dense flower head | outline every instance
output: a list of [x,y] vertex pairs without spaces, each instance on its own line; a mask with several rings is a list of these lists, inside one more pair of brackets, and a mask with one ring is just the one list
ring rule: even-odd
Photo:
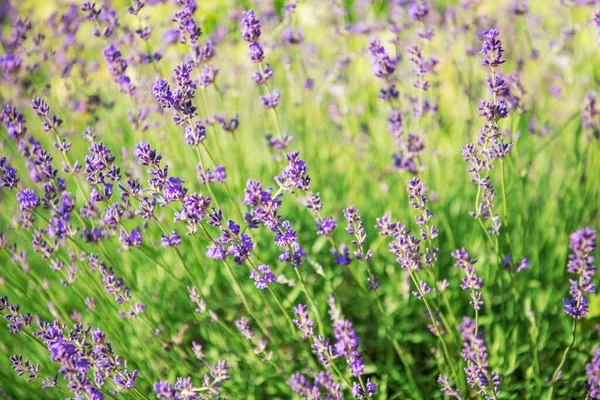
[[123,58],[121,53],[114,44],[111,44],[102,51],[103,56],[108,65],[108,69],[115,82],[120,85],[125,92],[131,93],[134,89],[131,79],[126,74],[126,70],[128,67],[127,61]]
[[122,245],[127,248],[133,247],[137,247],[141,245],[142,241],[141,229],[139,227],[132,229],[128,234],[126,230],[121,227],[119,239]]
[[[124,391],[132,389],[136,382],[138,370],[129,371],[127,364],[113,349],[104,332],[99,329],[77,323],[70,329],[58,320],[50,323],[39,320],[38,327],[28,336],[33,337],[41,344],[47,348],[50,361],[58,365],[58,372],[54,378],[44,378],[43,388],[55,387],[59,376],[67,382],[66,388],[75,397],[81,397],[85,396],[91,399],[103,399],[102,390],[108,388],[107,382],[112,381],[111,390]],[[10,322],[11,332],[16,334],[27,326],[31,325],[32,319],[29,315],[18,314],[19,309],[18,305],[9,304],[7,298],[3,296],[0,300],[0,311],[8,309],[4,317]],[[29,382],[39,378],[39,365],[34,365],[20,355],[11,356],[12,367],[20,377],[27,373]]]
[[292,374],[286,383],[294,392],[305,398],[325,398],[335,400],[339,400],[343,399],[342,386],[340,383],[334,381],[333,376],[329,371],[316,372],[313,380],[298,372]]
[[570,292],[571,298],[567,298],[563,299],[565,313],[576,319],[580,319],[587,314],[589,310],[588,301],[584,293],[595,293],[596,289],[596,285],[591,282],[596,273],[595,258],[593,253],[596,249],[596,231],[588,227],[575,231],[569,237],[569,247],[573,253],[569,255],[567,266],[568,273],[576,274],[578,279],[570,279],[571,287]]
[[467,383],[473,388],[477,388],[479,394],[490,397],[496,398],[499,393],[499,387],[501,380],[495,372],[489,372],[489,368],[487,348],[487,344],[484,339],[482,330],[477,331],[477,323],[467,317],[463,317],[463,320],[458,329],[461,333],[461,337],[463,341],[463,348],[461,354],[467,365],[464,369],[467,376]]
[[303,334],[302,338],[306,339],[314,336],[314,321],[310,319],[308,314],[306,305],[300,304],[294,307],[294,313],[297,318],[293,319],[293,322]]
[[156,149],[151,149],[150,144],[145,141],[140,142],[142,143],[136,145],[133,153],[137,158],[139,162],[142,166],[158,166],[162,159],[161,155],[157,153]]
[[385,49],[381,44],[379,40],[372,40],[369,44],[369,50],[373,59],[373,69],[374,75],[378,78],[385,79],[389,76],[394,73],[396,66],[396,61],[390,58]]
[[24,189],[23,191],[17,194],[17,198],[20,204],[21,211],[32,211],[36,209],[40,204],[40,198],[36,195],[34,191],[30,189]]
[[596,138],[600,138],[600,123],[599,119],[600,115],[600,106],[598,100],[597,93],[593,92],[587,92],[585,96],[584,101],[581,112],[581,115],[584,128],[592,132],[593,136]]
[[264,51],[262,47],[259,43],[251,43],[249,46],[249,53],[251,61],[255,63],[261,63],[264,59]]
[[25,125],[25,120],[22,114],[15,108],[7,104],[3,110],[0,116],[6,128],[8,136],[13,140],[17,140],[23,137],[27,133],[27,129]]
[[268,109],[273,109],[277,107],[279,103],[280,97],[281,99],[281,93],[276,90],[271,93],[260,97],[260,100],[263,105]]
[[0,157],[0,187],[6,187],[10,190],[15,189],[19,180],[16,169],[11,166],[10,165],[5,157]]
[[358,382],[354,381],[352,386],[351,393],[354,398],[362,399],[373,396],[377,392],[377,388],[376,384],[367,379],[365,386],[367,393],[366,393]]
[[479,54],[483,54],[482,63],[483,66],[494,68],[502,64],[506,61],[503,57],[504,50],[502,46],[502,42],[497,38],[499,35],[499,31],[495,29],[490,29],[484,32],[484,39],[483,46]]
[[400,264],[403,269],[409,270],[422,269],[422,254],[420,251],[420,240],[411,234],[411,231],[407,229],[404,225],[399,222],[391,222],[391,216],[387,213],[381,218],[377,218],[375,228],[380,230],[379,235],[390,237],[392,240],[389,246],[391,252],[397,256],[396,261]]
[[288,164],[282,171],[280,175],[275,178],[276,182],[283,188],[288,189],[292,187],[302,190],[307,191],[309,190],[310,178],[308,174],[308,169],[305,162],[299,157],[299,151],[294,151],[286,154],[286,157]]
[[416,21],[423,21],[429,12],[429,6],[427,0],[420,0],[416,1],[411,1],[409,5],[408,13],[411,18]]
[[316,227],[317,235],[322,236],[331,236],[333,230],[337,227],[337,223],[332,217],[328,217],[323,219],[319,218],[316,219]]
[[[360,215],[360,211],[354,208],[351,204],[348,208],[344,209],[344,216],[348,223],[346,230],[350,235],[354,236],[352,243],[355,250],[354,255],[357,260],[368,261],[372,256],[371,250],[364,251],[363,247],[366,243],[367,234],[366,233],[363,222]],[[370,286],[378,287],[378,278],[374,276],[369,278]]]
[[47,103],[42,99],[40,97],[36,97],[32,102],[32,108],[34,111],[36,115],[45,117],[48,116],[49,112],[49,107]]
[[257,42],[261,34],[261,26],[259,20],[256,20],[254,10],[250,10],[245,12],[242,19],[242,28],[241,33],[242,37],[245,41],[253,43]]
[[[346,319],[340,317],[338,318],[332,318],[334,334],[336,341],[333,346],[333,354],[337,357],[344,357],[350,367],[351,373],[356,377],[361,376],[364,372],[364,363],[359,351],[360,339],[353,327],[352,322]],[[332,296],[330,296],[328,302],[331,308],[336,308],[336,299]],[[337,313],[329,311],[331,315],[335,315]]]
[[276,280],[275,275],[271,271],[270,267],[267,265],[259,265],[250,274],[251,279],[255,280],[255,284],[257,288],[262,289],[266,289],[268,285]]
[[600,398],[600,346],[596,346],[593,351],[592,357],[590,361],[586,366],[585,369],[587,377],[587,382],[583,385],[587,393],[587,398],[592,399],[596,399]]
[[202,30],[196,23],[194,16],[197,9],[197,5],[195,0],[179,0],[178,3],[183,7],[173,15],[172,21],[177,24],[177,31],[180,44],[181,43],[195,45],[202,34]]

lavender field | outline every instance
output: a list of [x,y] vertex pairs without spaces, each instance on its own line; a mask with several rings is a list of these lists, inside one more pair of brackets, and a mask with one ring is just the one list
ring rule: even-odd
[[597,231],[600,226],[600,0],[0,0],[0,329],[0,399],[314,399],[600,399],[600,296],[596,295]]

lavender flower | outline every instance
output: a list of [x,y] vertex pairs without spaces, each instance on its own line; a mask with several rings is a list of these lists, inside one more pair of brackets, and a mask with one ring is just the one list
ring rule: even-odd
[[502,47],[502,42],[496,37],[500,35],[497,29],[489,29],[484,34],[484,42],[480,54],[483,54],[482,65],[486,67],[494,68],[502,64],[506,61],[502,57],[504,51]]
[[17,173],[16,169],[9,165],[6,157],[0,157],[0,187],[6,187],[10,190],[15,189],[19,180]]
[[6,105],[0,117],[6,128],[8,136],[13,140],[17,140],[25,136],[27,129],[25,125],[25,121],[23,115],[19,113],[17,109],[10,106],[11,105]]
[[396,65],[396,61],[391,59],[381,44],[379,40],[372,40],[369,44],[369,50],[373,59],[373,70],[374,74],[377,78],[386,79],[392,74],[394,73]]
[[40,198],[36,195],[34,191],[30,189],[24,189],[23,191],[17,194],[17,198],[20,204],[21,211],[29,212],[35,210],[40,204]]
[[115,82],[120,85],[125,92],[132,93],[135,89],[130,79],[126,74],[126,70],[128,66],[127,62],[123,59],[121,54],[118,50],[115,45],[111,45],[103,50],[102,54],[105,60],[108,64],[108,69]]
[[164,247],[178,247],[181,243],[181,238],[177,233],[177,232],[174,228],[170,236],[163,233],[161,237],[161,246]]
[[183,378],[178,376],[177,382],[173,387],[167,381],[160,381],[154,384],[154,390],[158,399],[167,400],[190,397],[190,395],[195,396],[195,393],[200,392],[210,393],[210,396],[218,396],[223,383],[231,378],[228,374],[229,366],[225,360],[220,360],[214,365],[208,365],[209,373],[204,375],[201,386],[195,387],[192,383],[192,377]]
[[277,107],[279,103],[279,99],[281,98],[281,95],[279,91],[275,90],[270,94],[264,95],[266,96],[261,96],[260,99],[261,103],[268,109],[272,109]]
[[487,349],[487,344],[484,339],[481,331],[477,333],[477,323],[464,316],[462,324],[457,328],[461,333],[461,337],[463,341],[463,348],[461,354],[468,366],[464,369],[467,376],[467,383],[473,388],[477,388],[480,395],[496,398],[500,393],[498,387],[502,381],[494,371],[490,376]]
[[138,247],[141,245],[142,241],[141,229],[138,227],[133,229],[128,233],[121,227],[119,240],[122,245],[127,248],[134,247]]
[[477,142],[468,144],[462,148],[463,157],[470,165],[468,172],[472,174],[471,181],[477,185],[481,194],[481,200],[477,202],[475,211],[469,213],[474,217],[488,220],[492,219],[492,228],[490,232],[495,235],[499,235],[499,217],[492,215],[494,206],[495,192],[489,176],[482,176],[488,171],[492,169],[494,161],[499,158],[504,159],[513,145],[513,141],[505,144],[503,134],[499,131],[498,120],[508,117],[508,106],[504,100],[497,101],[496,97],[500,92],[504,93],[506,85],[501,77],[497,77],[494,68],[505,62],[502,56],[503,52],[502,43],[496,38],[499,34],[498,30],[492,29],[485,32],[483,49],[479,52],[483,54],[482,65],[489,68],[490,75],[486,83],[495,98],[493,102],[482,100],[478,108],[479,116],[483,116],[486,122],[478,137]]
[[[367,261],[372,257],[371,249],[364,252],[363,247],[366,242],[367,235],[364,229],[364,225],[361,219],[360,212],[351,205],[346,209],[344,211],[344,216],[348,222],[346,230],[349,234],[354,236],[352,243],[355,250],[354,255],[358,260]],[[374,276],[368,279],[370,285],[378,286],[374,281],[378,282],[378,278]]]
[[584,386],[587,393],[587,398],[591,399],[595,399],[600,398],[600,346],[595,346],[592,357],[590,361],[586,366],[586,373],[588,378]]
[[[68,329],[66,324],[62,324],[57,320],[52,323],[38,321],[38,329],[32,333],[48,350],[51,361],[59,365],[58,374],[53,378],[45,378],[43,384],[44,388],[55,387],[59,375],[68,382],[67,388],[74,397],[81,397],[86,396],[92,399],[100,399],[104,398],[101,390],[107,381],[112,380],[117,392],[129,390],[134,387],[138,371],[129,371],[119,355],[115,354],[103,331],[89,327],[85,327],[80,323],[76,323],[72,329]],[[3,296],[0,300],[0,312],[5,309],[9,311],[4,317],[11,322],[11,332],[17,333],[26,326],[31,324],[32,317],[23,320],[23,316],[18,314],[19,307],[8,303],[7,299]],[[28,381],[39,379],[39,366],[31,364],[28,360],[23,361],[21,354],[11,357],[12,367],[20,377],[28,373]]]
[[259,21],[255,18],[255,14],[253,10],[248,10],[244,15],[242,19],[242,29],[241,34],[243,39],[248,42],[253,43],[257,42],[261,34],[261,26]]
[[594,264],[595,258],[592,254],[596,248],[596,231],[588,227],[586,227],[571,234],[569,246],[573,253],[569,255],[569,260],[567,264],[567,272],[578,275],[578,280],[570,279],[571,287],[570,292],[571,298],[567,298],[563,299],[565,313],[576,319],[580,319],[586,315],[589,310],[588,301],[584,293],[595,293],[596,289],[596,285],[591,282],[596,272],[596,268]]
[[462,280],[461,288],[466,291],[470,291],[471,301],[470,303],[475,310],[479,310],[483,304],[481,290],[483,286],[483,281],[476,275],[476,269],[473,267],[478,260],[471,257],[467,252],[465,248],[452,252],[452,256],[456,261],[454,266],[465,271],[465,276]]
[[326,398],[334,400],[340,400],[343,398],[342,385],[334,381],[332,374],[328,371],[322,371],[315,374],[313,382],[301,373],[297,372],[291,375],[289,380],[285,383],[295,392],[304,398]]
[[275,178],[276,182],[284,189],[290,191],[289,188],[294,187],[301,190],[308,191],[309,189],[310,178],[308,174],[308,169],[305,162],[299,158],[299,151],[294,151],[285,155],[289,165],[283,169],[281,174]]
[[255,280],[255,284],[257,288],[262,289],[266,289],[268,285],[276,280],[275,275],[271,271],[270,267],[267,265],[259,265],[250,274],[251,279]]
[[588,92],[585,96],[584,102],[581,113],[584,128],[590,131],[595,138],[600,138],[600,125],[598,117],[600,116],[600,107],[598,104],[597,94],[593,92]]
[[453,397],[457,399],[458,400],[462,400],[463,398],[458,390],[452,387],[449,378],[446,377],[440,374],[438,377],[437,381],[438,383],[441,387],[440,392],[444,393],[444,397]]

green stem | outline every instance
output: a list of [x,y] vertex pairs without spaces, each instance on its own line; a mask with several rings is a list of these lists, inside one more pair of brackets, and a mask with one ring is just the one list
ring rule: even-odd
[[576,327],[577,321],[574,317],[572,327],[572,339],[570,343],[564,352],[560,362],[553,374],[550,382],[550,386],[547,398],[547,400],[551,400],[553,397],[553,392],[554,386],[558,379],[560,373],[568,355],[570,351],[573,347],[575,343],[576,339]]

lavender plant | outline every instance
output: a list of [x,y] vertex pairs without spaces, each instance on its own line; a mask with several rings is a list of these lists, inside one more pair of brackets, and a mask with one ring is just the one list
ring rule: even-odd
[[39,3],[26,0],[0,4],[0,317],[0,398],[15,399],[370,399],[600,399],[600,301],[596,293],[597,232],[600,227],[600,114],[598,88],[600,12],[593,1],[501,0],[497,2],[363,1],[244,1],[151,0]]

